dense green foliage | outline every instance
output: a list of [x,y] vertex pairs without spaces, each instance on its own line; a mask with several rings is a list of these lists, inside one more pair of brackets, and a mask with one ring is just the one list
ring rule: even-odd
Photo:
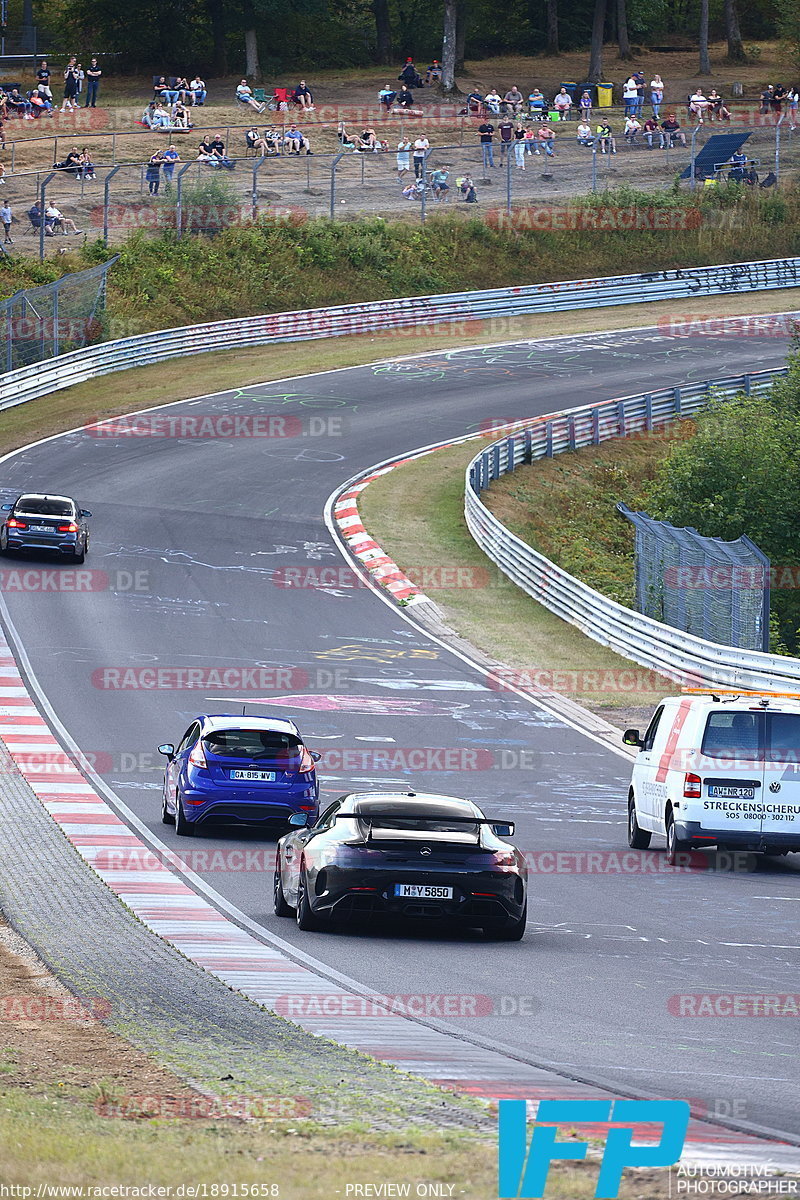
[[764,398],[741,397],[731,402],[713,402],[697,417],[695,437],[674,446],[660,467],[657,476],[648,490],[647,507],[651,514],[679,526],[696,527],[701,534],[732,540],[746,534],[769,556],[774,570],[771,603],[779,642],[795,654],[800,647],[800,570],[781,570],[800,566],[800,356],[796,351],[790,359],[789,375]]

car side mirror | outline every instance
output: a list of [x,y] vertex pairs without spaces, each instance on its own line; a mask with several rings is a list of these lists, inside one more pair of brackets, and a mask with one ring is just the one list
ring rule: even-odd
[[90,518],[93,514],[88,510],[80,510],[79,515],[84,518]]
[[501,837],[509,837],[513,836],[515,829],[514,823],[498,823],[492,825],[492,829],[496,836]]
[[171,760],[175,754],[175,749],[174,745],[170,743],[159,745],[158,752]]
[[300,812],[292,814],[289,818],[288,823],[291,827],[298,828],[308,827],[308,814],[306,813]]
[[313,761],[316,762],[320,761],[322,757],[321,753],[312,751],[311,750],[310,755]]
[[12,511],[15,505],[11,504],[3,504],[2,507],[2,511]]
[[639,748],[643,745],[641,737],[638,729],[627,729],[623,735],[622,740],[625,745],[633,746]]

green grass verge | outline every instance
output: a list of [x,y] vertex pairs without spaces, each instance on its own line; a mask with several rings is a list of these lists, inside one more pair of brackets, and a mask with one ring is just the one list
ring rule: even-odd
[[448,625],[497,661],[530,674],[530,679],[565,694],[618,722],[634,708],[650,708],[660,696],[675,689],[673,683],[638,668],[548,611],[506,579],[476,545],[468,531],[463,516],[464,471],[468,463],[478,451],[478,441],[433,453],[396,469],[372,482],[361,494],[359,507],[365,526],[400,567],[425,582],[425,569],[435,577],[437,567],[462,569],[468,586],[453,588],[424,587],[425,592],[443,609]]

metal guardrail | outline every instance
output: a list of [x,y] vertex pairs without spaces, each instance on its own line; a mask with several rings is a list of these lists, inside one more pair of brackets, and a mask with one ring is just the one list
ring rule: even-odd
[[800,659],[716,644],[668,626],[611,600],[560,568],[505,527],[480,500],[480,492],[493,480],[514,470],[518,465],[622,436],[644,434],[703,407],[711,396],[727,400],[742,392],[758,396],[768,390],[773,380],[787,372],[781,369],[655,391],[573,409],[526,424],[479,453],[467,467],[464,512],[469,531],[481,550],[518,586],[552,612],[581,629],[588,636],[640,664],[687,684],[741,687],[758,690],[800,690]]
[[454,332],[462,333],[467,321],[473,330],[476,320],[657,300],[685,298],[790,287],[800,283],[800,258],[781,259],[498,289],[481,292],[463,292],[258,316],[157,331],[104,343],[63,355],[46,363],[0,375],[0,411],[115,371],[158,363],[174,357],[235,348],[405,328],[451,325]]

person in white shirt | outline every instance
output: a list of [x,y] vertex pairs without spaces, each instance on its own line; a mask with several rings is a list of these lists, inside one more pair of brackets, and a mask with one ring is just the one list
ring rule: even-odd
[[650,83],[652,114],[654,119],[658,120],[660,111],[660,107],[663,102],[664,94],[664,84],[660,74],[656,73]]
[[192,105],[203,106],[207,93],[205,82],[198,74],[190,82],[190,88],[192,95],[191,101]]
[[698,124],[704,123],[704,118],[709,106],[709,102],[700,88],[696,93],[691,96],[690,101],[690,112],[696,116]]
[[499,114],[500,110],[501,98],[496,89],[491,89],[484,98],[484,103],[494,114]]
[[559,117],[562,121],[570,119],[570,111],[572,104],[572,98],[563,86],[554,99],[554,107],[559,113]]
[[623,87],[623,99],[625,107],[625,117],[635,115],[636,107],[638,99],[638,92],[637,81],[632,75],[626,81]]
[[45,215],[47,222],[51,224],[54,229],[59,228],[65,233],[81,234],[83,231],[77,228],[74,222],[70,218],[65,218],[53,203],[49,202],[45,211]]
[[586,122],[581,122],[578,126],[576,132],[576,138],[579,145],[590,146],[594,143],[594,139],[591,128]]
[[637,136],[642,127],[638,119],[634,116],[630,116],[625,119],[624,134],[625,140],[631,145],[635,144]]
[[415,177],[419,178],[424,176],[424,168],[426,156],[430,146],[429,140],[425,136],[420,136],[415,140],[413,150],[413,160]]

